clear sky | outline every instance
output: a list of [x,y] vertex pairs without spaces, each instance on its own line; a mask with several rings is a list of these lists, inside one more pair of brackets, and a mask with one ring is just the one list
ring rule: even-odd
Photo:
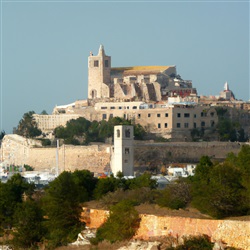
[[199,95],[218,95],[227,80],[231,90],[235,93],[237,99],[241,99],[246,101],[250,99],[249,83],[249,1],[147,1],[76,1],[72,0],[58,1],[42,1],[0,0],[1,13],[1,74],[0,131],[4,130],[8,133],[12,133],[12,129],[17,126],[24,113],[32,110],[40,114],[44,109],[50,114],[56,105],[68,104],[80,99],[87,99],[87,61],[90,50],[96,55],[101,44],[103,44],[107,55],[112,56],[112,66],[161,65],[176,65],[178,74],[184,79],[193,81],[193,86],[196,87]]

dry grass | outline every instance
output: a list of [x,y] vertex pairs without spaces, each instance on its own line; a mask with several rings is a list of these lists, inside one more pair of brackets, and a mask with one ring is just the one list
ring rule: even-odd
[[[197,209],[191,208],[175,210],[172,210],[168,208],[164,207],[159,207],[158,205],[154,204],[142,204],[140,205],[135,207],[137,211],[141,214],[149,214],[161,216],[169,216],[186,217],[203,219],[207,219],[211,218],[210,216],[200,213]],[[84,203],[83,206],[85,206],[89,208],[98,209],[102,209],[106,210],[109,208],[102,203],[98,201],[92,201],[90,202]]]

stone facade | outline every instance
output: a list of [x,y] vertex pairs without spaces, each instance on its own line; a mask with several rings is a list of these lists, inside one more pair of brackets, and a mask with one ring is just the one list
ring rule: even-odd
[[[189,236],[191,235],[196,236],[205,234],[211,237],[211,240],[215,242],[223,242],[228,246],[248,250],[250,249],[250,232],[249,221],[229,220],[224,220],[202,219],[185,217],[167,216],[159,216],[147,214],[140,214],[140,225],[134,239],[138,239],[149,240],[150,238],[162,236],[172,236],[176,238],[180,238],[184,236]],[[84,221],[89,228],[98,228],[105,222],[109,215],[109,211],[97,209],[83,208],[82,217],[82,221]]]
[[45,134],[48,133],[52,132],[56,127],[62,126],[66,126],[66,123],[71,120],[74,119],[76,119],[80,117],[78,114],[73,114],[55,115],[42,115],[34,114],[33,117],[35,119],[39,129],[41,129]]
[[[225,159],[228,153],[232,152],[236,154],[240,151],[241,146],[239,143],[225,142],[214,142],[166,143],[152,143],[135,141],[134,146],[134,166],[140,168],[149,167],[153,165],[158,167],[165,164],[169,164],[175,162],[193,162],[191,163],[198,162],[201,156],[206,155],[210,156],[213,160],[221,160]],[[35,170],[43,170],[54,169],[57,163],[56,161],[57,147],[42,147],[40,141],[27,139],[17,135],[5,135],[1,147],[1,155],[0,160],[6,165],[13,165],[22,166],[23,164],[27,164],[35,168]],[[86,169],[96,173],[103,173],[111,168],[110,164],[112,152],[112,146],[108,144],[93,144],[95,145],[83,146],[61,145],[58,150],[58,163],[60,172],[65,170],[69,171],[73,171],[76,169]]]
[[[216,112],[210,107],[205,107],[195,104],[197,97],[196,89],[192,87],[192,82],[183,80],[177,73],[176,66],[136,66],[111,68],[111,57],[106,55],[103,46],[101,45],[98,53],[95,57],[92,52],[88,58],[88,102],[84,101],[78,101],[71,104],[57,107],[53,110],[53,115],[49,116],[35,115],[34,116],[38,126],[44,133],[52,132],[56,126],[65,126],[66,122],[72,118],[76,118],[81,116],[91,121],[95,120],[99,121],[118,116],[126,119],[130,119],[146,128],[148,132],[159,134],[166,138],[170,138],[174,140],[190,140],[190,130],[195,128],[213,130],[217,122]],[[168,103],[168,98],[172,101],[178,97],[185,102],[181,104]],[[202,111],[210,111],[206,113]],[[179,113],[180,117],[176,117]]]
[[[88,100],[79,100],[71,104],[54,107],[52,116],[34,115],[38,126],[45,134],[53,131],[56,126],[65,126],[66,122],[72,118],[83,117],[91,121],[95,120],[99,121],[108,119],[116,116],[131,119],[146,128],[148,132],[154,133],[160,135],[173,141],[189,141],[192,139],[190,135],[192,129],[203,130],[208,140],[219,140],[214,133],[218,119],[214,106],[232,107],[236,110],[246,110],[237,116],[237,120],[242,124],[246,134],[250,135],[249,117],[249,103],[235,100],[230,100],[214,97],[198,97],[196,89],[192,87],[192,82],[188,80],[183,80],[177,73],[176,66],[145,66],[111,67],[111,57],[106,55],[103,46],[101,45],[98,53],[95,57],[92,52],[88,58]],[[229,93],[229,88],[227,84],[223,93]],[[234,121],[235,116],[230,118]]]
[[[142,125],[149,132],[161,135],[166,138],[171,138],[171,140],[176,141],[191,140],[191,129],[197,129],[199,130],[204,129],[205,133],[214,132],[218,119],[217,113],[214,107],[207,105],[199,105],[192,103],[173,104],[159,103],[147,103],[137,101],[139,102],[99,102],[94,105],[94,107],[76,108],[72,108],[73,112],[91,121],[97,120],[95,121],[107,120],[113,117],[119,117],[131,120],[138,124]],[[40,129],[40,124],[38,121],[38,126]],[[216,140],[218,138],[212,138]]]
[[151,166],[160,168],[161,166],[165,166],[174,163],[198,163],[202,156],[209,156],[213,160],[218,161],[222,161],[226,158],[228,153],[231,152],[237,155],[241,148],[241,144],[234,142],[189,142],[187,143],[183,142],[153,143],[145,142],[143,143],[135,141],[135,145],[134,146],[135,150],[134,165],[136,168],[145,167],[151,167]]
[[92,52],[90,52],[90,55],[88,59],[88,98],[90,99],[103,98],[108,98],[110,97],[111,81],[110,73],[111,67],[111,57],[105,55],[104,47],[101,45],[99,49],[99,52],[97,56],[93,56]]
[[192,81],[186,81],[177,76],[176,66],[136,66],[111,68],[111,57],[106,55],[103,46],[101,45],[97,56],[94,56],[91,51],[88,60],[88,98],[95,101],[100,101],[101,99],[112,98],[116,100],[140,100],[148,102],[149,101],[161,101],[162,99],[166,99],[171,96],[179,96],[184,97],[192,94],[196,95],[196,89],[192,87]]
[[215,108],[208,105],[201,105],[187,104],[181,105],[179,104],[173,105],[145,103],[141,102],[118,102],[114,103],[108,102],[104,103],[96,103],[94,111],[89,113],[91,115],[84,117],[87,119],[100,121],[109,119],[116,116],[131,120],[145,127],[148,132],[158,134],[166,138],[171,138],[171,140],[191,140],[191,129],[203,129],[208,132],[214,132],[218,119]]
[[[110,155],[111,145],[107,144],[97,144],[95,145],[83,146],[61,145],[58,149],[55,147],[42,147],[40,142],[33,140],[29,140],[17,135],[5,135],[1,147],[1,160],[6,166],[11,165],[22,166],[25,164],[29,165],[35,168],[35,170],[55,170],[58,164],[59,173],[63,171],[70,171],[86,169],[92,172],[97,173],[103,173],[106,169],[110,171]],[[58,156],[58,162],[57,164],[57,154]]]

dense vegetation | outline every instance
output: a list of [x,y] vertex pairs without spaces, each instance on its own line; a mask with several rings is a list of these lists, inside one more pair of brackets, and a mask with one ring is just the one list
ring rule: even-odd
[[[90,142],[105,142],[105,139],[113,137],[114,125],[132,125],[131,120],[127,120],[122,118],[117,117],[111,118],[107,121],[103,120],[99,122],[95,121],[91,122],[81,116],[80,118],[68,121],[65,127],[61,126],[57,127],[54,131],[55,137],[63,139],[65,144],[82,145],[87,144]],[[134,124],[134,139],[142,139],[146,132],[142,126],[138,124]]]
[[[44,191],[44,193],[35,192],[35,186],[24,181],[20,174],[15,175],[5,183],[0,183],[0,221],[1,235],[5,235],[8,229],[15,238],[9,243],[17,248],[22,248],[26,249],[36,247],[42,242],[49,249],[53,249],[57,246],[64,245],[75,240],[79,232],[84,228],[84,224],[79,220],[82,209],[82,203],[90,200],[97,196],[100,200],[107,192],[123,189],[139,189],[143,187],[156,188],[156,183],[151,179],[149,174],[145,174],[137,178],[130,180],[126,180],[122,177],[117,179],[111,176],[105,179],[98,179],[94,177],[92,173],[86,170],[78,171],[72,173],[68,172],[61,173]],[[113,214],[107,223],[114,223],[113,227],[119,227],[123,219],[128,221],[124,226],[122,231],[116,236],[105,231],[111,227],[106,225],[98,235],[100,241],[105,235],[112,235],[112,238],[108,238],[113,242],[121,239],[131,237],[134,233],[139,222],[138,217],[138,213],[135,211],[133,201],[124,199],[115,203],[111,210]],[[124,217],[116,215],[119,210],[124,211]],[[107,186],[106,191],[102,187]],[[118,218],[120,221],[115,222]]]
[[[59,126],[54,129],[54,133],[55,137],[59,139],[63,139],[65,144],[82,145],[86,145],[90,142],[104,142],[108,138],[112,138],[115,125],[134,125],[134,139],[143,139],[146,134],[145,129],[139,124],[132,124],[132,121],[117,117],[111,118],[107,121],[103,120],[99,122],[95,121],[91,122],[83,117],[79,117],[81,118],[71,120],[67,122],[66,126]],[[14,133],[29,138],[34,138],[42,135],[42,131],[37,127],[37,123],[33,118],[34,111],[30,111],[25,113],[19,123],[17,127],[18,128],[14,128]],[[41,139],[43,146],[50,146],[52,142],[48,139]],[[0,134],[0,140],[4,137],[5,133],[3,130]],[[47,115],[47,111],[42,111],[42,115]]]
[[[81,207],[83,203],[94,199],[111,211],[111,215],[107,221],[98,231],[93,243],[97,243],[105,239],[112,243],[131,238],[138,227],[139,217],[134,206],[145,203],[153,203],[173,209],[185,208],[191,206],[215,218],[224,218],[230,216],[237,216],[248,215],[250,211],[250,146],[244,145],[238,155],[230,153],[223,163],[213,163],[207,155],[201,158],[193,177],[179,179],[176,183],[168,184],[164,190],[157,190],[156,181],[152,179],[150,174],[146,173],[134,179],[125,179],[119,172],[116,179],[112,176],[102,179],[95,178],[92,173],[86,170],[72,172],[63,172],[41,192],[35,191],[34,185],[26,183],[19,174],[15,175],[6,183],[0,183],[0,226],[2,235],[10,231],[14,238],[10,243],[17,248],[27,249],[36,247],[42,243],[49,249],[53,249],[57,246],[64,245],[75,240],[78,234],[85,226],[80,220]],[[209,244],[204,237],[201,242],[210,249]],[[197,239],[191,239],[193,245]],[[185,245],[189,244],[187,239]],[[176,249],[187,249],[180,247]]]
[[239,121],[235,120],[232,121],[232,117],[231,119],[229,115],[228,109],[221,107],[217,107],[216,109],[218,117],[217,131],[218,131],[220,141],[230,141],[235,142],[233,141],[245,142],[249,139],[248,138],[246,134]]
[[92,242],[97,243],[104,240],[107,240],[113,243],[117,241],[123,241],[121,240],[131,239],[136,232],[136,231],[139,227],[140,219],[139,220],[139,215],[131,201],[125,199],[110,208],[110,215],[106,222],[97,230],[96,238]]
[[[133,124],[132,120],[127,120],[123,118],[117,117],[110,118],[108,121],[104,120],[100,121],[90,121],[82,117],[71,120],[67,122],[66,127],[60,126],[54,129],[54,134],[56,138],[63,139],[65,144],[82,145],[86,145],[90,142],[104,142],[108,138],[113,138],[114,125],[134,125],[134,138],[140,140],[144,138],[146,134],[146,130],[139,124]],[[216,111],[218,116],[218,122],[212,133],[218,134],[220,141],[235,141],[244,142],[248,140],[248,138],[239,120],[232,120],[227,108],[221,107],[216,107]],[[29,138],[33,138],[41,135],[42,131],[37,126],[36,122],[33,118],[34,111],[25,112],[16,129],[14,129],[14,133]],[[202,140],[208,140],[209,136],[205,134],[204,128],[195,128],[189,131],[193,141]],[[51,142],[47,139],[42,139],[42,146],[50,146]],[[169,140],[159,136],[160,137],[155,137],[155,141],[164,142]],[[0,135],[0,141],[6,133],[2,131]],[[43,115],[48,115],[45,110],[40,113]]]
[[35,114],[35,112],[34,111],[30,111],[26,113],[23,116],[14,132],[15,133],[22,136],[29,138],[33,138],[41,135],[42,133],[42,131],[38,128],[36,123],[34,119],[33,118],[33,114]]
[[235,216],[246,215],[250,213],[250,146],[244,145],[237,157],[231,152],[223,163],[213,163],[208,156],[203,156],[196,168],[194,176],[186,179],[179,179],[176,183],[168,185],[161,193],[156,201],[159,205],[169,207],[173,209],[184,208],[190,205],[207,214],[215,218],[222,218],[230,216]]

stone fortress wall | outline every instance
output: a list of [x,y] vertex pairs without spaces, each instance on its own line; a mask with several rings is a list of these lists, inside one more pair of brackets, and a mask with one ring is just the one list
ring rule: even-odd
[[[197,235],[207,234],[213,242],[222,242],[227,244],[227,246],[238,248],[246,250],[250,250],[250,232],[249,221],[233,220],[228,220],[202,219],[186,217],[168,216],[159,216],[147,214],[140,214],[141,219],[139,228],[134,238],[139,239],[148,240],[153,237],[166,236],[172,236],[176,238],[181,238],[182,236]],[[109,215],[109,211],[106,210],[83,208],[82,217],[82,221],[84,221],[89,228],[98,228],[103,224]]]
[[1,150],[1,156],[0,161],[4,161],[4,165],[12,165],[21,166],[25,164],[29,165],[35,168],[35,170],[52,170],[56,168],[58,163],[59,172],[66,171],[70,171],[86,169],[96,173],[103,172],[110,164],[110,151],[111,145],[107,144],[100,144],[84,146],[63,145],[58,148],[54,147],[42,147],[41,144],[34,144],[35,140],[30,140],[30,145],[27,141],[27,139],[17,135],[6,135],[2,141]]
[[134,163],[136,167],[150,166],[152,163],[156,165],[155,166],[163,164],[164,162],[171,163],[197,163],[201,157],[205,155],[210,157],[213,160],[221,161],[221,160],[225,159],[228,153],[232,152],[237,155],[241,148],[241,144],[236,142],[180,142],[153,143],[143,143],[135,141],[135,154]]
[[[156,164],[164,162],[170,163],[175,162],[198,162],[201,156],[207,155],[214,159],[220,160],[225,158],[230,151],[236,154],[240,151],[241,144],[229,142],[212,142],[172,143],[152,143],[140,141],[135,141],[134,148],[134,163],[136,167],[142,167],[149,166],[153,162]],[[34,140],[30,140],[17,135],[6,135],[2,141],[1,150],[1,156],[0,160],[5,164],[22,166],[23,164],[27,164],[35,168],[35,170],[46,170],[55,168],[57,165],[57,147],[42,147],[40,143]],[[84,146],[62,145],[58,148],[58,162],[59,172],[66,170],[69,171],[87,169],[95,173],[101,173],[110,169],[111,149],[111,144],[95,144],[93,145]]]

